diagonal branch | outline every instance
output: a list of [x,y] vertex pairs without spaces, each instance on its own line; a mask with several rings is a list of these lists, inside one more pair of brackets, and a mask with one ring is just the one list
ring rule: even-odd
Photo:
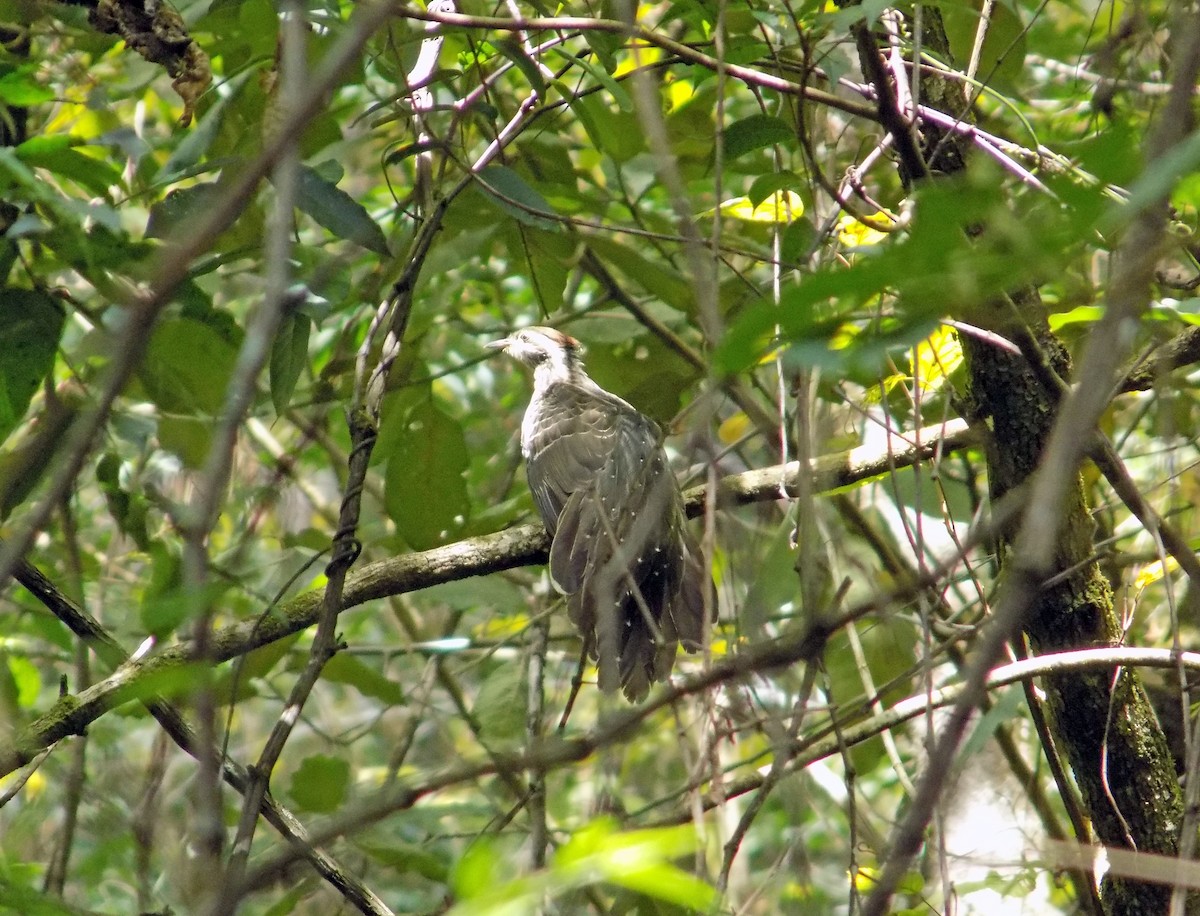
[[[303,826],[291,812],[268,795],[262,801],[260,808],[262,814],[317,872],[362,913],[372,916],[387,916],[392,912],[382,900],[337,861],[311,844]],[[38,570],[30,564],[20,560],[14,574],[15,578],[110,667],[117,668],[129,662],[130,657],[111,634],[83,608],[75,604]],[[201,749],[196,734],[176,706],[154,695],[147,695],[141,701],[174,742],[189,755],[196,757]],[[225,782],[241,794],[246,792],[249,780],[246,768],[227,757],[222,757],[215,748],[209,751],[214,759],[221,759],[221,775]]]
[[[547,561],[548,537],[541,525],[526,525],[416,553],[393,557],[362,566],[346,579],[341,609],[449,582]],[[78,732],[119,704],[150,697],[149,679],[198,663],[194,644],[185,642],[122,665],[114,674],[75,696],[64,697],[14,740],[0,745],[0,776],[26,764],[41,749]],[[889,442],[877,447],[862,447],[816,460],[811,472],[813,489],[826,491],[853,484],[972,445],[977,438],[962,420],[920,430],[905,448]],[[315,590],[298,596],[272,612],[213,632],[207,658],[218,664],[312,626],[321,614],[322,594]],[[798,461],[726,477],[715,488],[716,505],[726,507],[778,499],[797,490],[801,469]],[[686,510],[692,518],[705,512],[708,488],[700,486],[685,493]],[[62,617],[76,633],[79,622]],[[56,614],[66,613],[62,607],[49,608]]]
[[[490,755],[487,759],[465,760],[421,782],[399,782],[376,791],[313,829],[314,838],[321,843],[350,834],[401,810],[407,809],[434,792],[498,772],[547,771],[586,759],[598,750],[628,737],[652,713],[685,697],[752,672],[768,670],[811,657],[816,647],[807,639],[783,639],[753,647],[745,653],[715,661],[710,669],[654,696],[647,705],[626,709],[577,737],[547,741],[522,753]],[[985,689],[992,690],[1028,679],[1129,666],[1175,668],[1181,665],[1192,671],[1200,671],[1200,653],[1176,653],[1170,650],[1142,648],[1106,648],[1073,651],[1026,659],[995,668],[985,674]],[[952,705],[970,685],[956,684],[906,698],[881,713],[846,727],[839,738],[831,728],[797,740],[787,770],[791,773],[838,753],[841,740],[852,746],[925,714],[930,710]],[[247,890],[266,885],[297,857],[292,850],[282,849],[267,855],[246,875]],[[725,798],[737,797],[762,786],[767,777],[760,773],[730,786]],[[694,815],[689,809],[657,823],[682,823]],[[707,811],[721,803],[709,796],[702,803]]]

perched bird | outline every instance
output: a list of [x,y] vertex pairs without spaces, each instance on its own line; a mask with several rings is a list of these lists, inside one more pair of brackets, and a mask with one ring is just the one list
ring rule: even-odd
[[632,702],[645,697],[651,682],[665,680],[672,668],[678,642],[691,652],[701,648],[706,616],[716,612],[711,599],[706,612],[705,595],[713,592],[698,545],[687,529],[679,487],[669,468],[659,427],[627,402],[599,387],[584,371],[577,340],[552,328],[530,327],[488,344],[534,369],[534,393],[523,420],[521,444],[534,501],[551,539],[549,573],[556,588],[567,596],[569,614],[598,665],[600,688],[609,692],[620,686]]

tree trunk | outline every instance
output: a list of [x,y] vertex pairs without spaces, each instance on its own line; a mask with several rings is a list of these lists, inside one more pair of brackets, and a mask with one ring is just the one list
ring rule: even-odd
[[[1115,680],[1110,672],[1049,678],[1043,684],[1053,737],[1068,760],[1099,843],[1169,856],[1177,853],[1183,807],[1173,759],[1136,670],[1124,669]],[[962,341],[974,409],[993,431],[986,458],[993,501],[1024,483],[1038,466],[1054,420],[1052,403],[1025,359],[964,334]],[[1093,554],[1093,527],[1081,476],[1077,478],[1066,500],[1055,569],[1069,572],[1056,584],[1043,588],[1022,626],[1033,650],[1039,654],[1120,644],[1121,635],[1110,586]],[[1063,346],[1049,329],[1046,311],[1036,288],[1012,291],[1012,302],[994,311],[1003,318],[991,328],[1005,335],[1020,323],[1033,334],[1047,360],[1062,378],[1069,378],[1070,360]],[[1114,876],[1101,887],[1105,911],[1114,914],[1164,914],[1172,888]],[[951,175],[962,171],[970,150],[965,139],[925,124],[920,139],[927,176]],[[920,95],[924,104],[970,122],[960,85],[924,71]],[[926,5],[924,46],[951,60],[937,8]],[[1193,894],[1187,911],[1200,910]],[[902,177],[917,170],[908,165],[902,169]]]

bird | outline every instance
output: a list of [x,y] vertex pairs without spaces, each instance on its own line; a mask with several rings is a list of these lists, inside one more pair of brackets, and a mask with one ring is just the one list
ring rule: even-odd
[[665,681],[672,670],[679,643],[690,653],[699,650],[715,606],[711,577],[707,573],[699,545],[687,528],[680,488],[670,469],[658,425],[621,398],[601,388],[586,374],[579,341],[552,327],[528,327],[486,344],[533,369],[533,393],[522,422],[521,447],[532,497],[550,538],[549,575],[555,588],[566,596],[569,615],[597,666],[599,687],[606,693],[620,688],[631,703],[645,698],[652,682]]

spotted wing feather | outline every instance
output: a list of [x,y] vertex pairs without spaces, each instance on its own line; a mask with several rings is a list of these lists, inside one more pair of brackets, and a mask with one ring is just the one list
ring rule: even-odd
[[556,586],[567,595],[570,618],[592,644],[603,690],[622,686],[630,699],[641,699],[652,681],[664,679],[671,669],[678,640],[692,652],[701,645],[704,616],[703,569],[697,544],[687,535],[678,488],[668,466],[657,426],[624,402],[604,392],[563,383],[552,385],[542,394],[524,443],[531,488],[542,519],[553,537],[549,569]]

